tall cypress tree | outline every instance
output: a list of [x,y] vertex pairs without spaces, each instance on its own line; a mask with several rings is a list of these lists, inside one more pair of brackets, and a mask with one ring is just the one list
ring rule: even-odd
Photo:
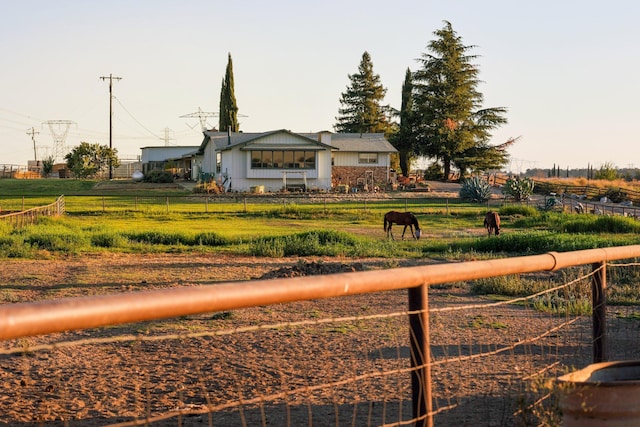
[[391,127],[387,116],[391,108],[380,105],[386,94],[386,90],[380,82],[380,76],[374,73],[370,55],[365,50],[356,74],[348,76],[350,83],[345,92],[341,94],[340,102],[341,106],[334,128],[339,133],[369,133],[386,132]]
[[234,85],[233,70],[231,54],[229,52],[228,57],[228,64],[227,64],[225,77],[222,82],[220,97],[219,120],[219,130],[222,132],[239,132],[239,124],[237,120],[238,112],[238,108],[234,91]]
[[411,162],[413,158],[413,148],[415,141],[412,125],[412,118],[413,98],[412,94],[413,88],[411,69],[407,69],[405,76],[405,80],[402,87],[402,91],[401,108],[399,113],[400,117],[400,123],[397,132],[390,136],[390,141],[398,151],[399,161],[400,168],[404,176],[408,176],[411,170]]
[[477,89],[480,82],[478,78],[479,70],[472,62],[477,56],[467,54],[474,46],[465,46],[449,22],[445,22],[445,27],[434,32],[437,38],[429,43],[428,50],[432,53],[424,53],[421,58],[422,68],[415,72],[413,81],[414,93],[413,117],[417,140],[415,147],[416,154],[435,158],[441,162],[444,170],[444,179],[448,180],[453,164],[459,168],[461,177],[469,170],[496,168],[505,165],[508,159],[505,149],[514,139],[496,148],[488,145],[492,130],[507,121],[504,116],[507,110],[502,107],[482,108],[483,96]]

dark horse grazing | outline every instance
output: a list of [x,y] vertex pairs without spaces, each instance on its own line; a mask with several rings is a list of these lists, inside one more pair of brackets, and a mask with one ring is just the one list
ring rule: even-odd
[[[411,233],[416,240],[420,238],[421,232],[416,216],[409,212],[404,212],[390,211],[384,215],[384,229],[387,234],[387,237],[394,239],[392,232],[392,224],[404,225],[402,236],[403,240],[407,227],[410,227]],[[414,226],[415,228],[415,235],[414,232]]]
[[490,237],[493,231],[497,237],[500,233],[500,217],[497,212],[489,211],[486,215],[484,221],[484,225],[488,232],[488,234]]

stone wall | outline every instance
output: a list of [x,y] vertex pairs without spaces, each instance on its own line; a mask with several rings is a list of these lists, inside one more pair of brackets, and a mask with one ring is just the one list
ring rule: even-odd
[[385,187],[388,183],[388,171],[387,167],[365,167],[343,166],[332,166],[332,184],[334,188],[339,185],[347,185],[350,187],[355,187],[362,183],[370,185],[372,176],[373,176],[373,184],[380,187]]

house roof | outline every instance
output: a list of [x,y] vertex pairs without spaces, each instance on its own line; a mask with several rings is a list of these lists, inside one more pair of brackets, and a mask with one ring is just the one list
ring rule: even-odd
[[333,133],[331,136],[331,145],[342,152],[368,152],[389,153],[393,153],[397,152],[397,149],[391,145],[385,137],[383,133],[365,133],[361,134],[357,133]]
[[[215,144],[216,151],[222,151],[237,148],[241,149],[250,145],[252,149],[269,148],[279,148],[271,144],[260,145],[260,140],[279,133],[285,133],[291,135],[292,137],[300,139],[300,147],[307,148],[311,145],[319,146],[317,148],[325,148],[334,149],[337,147],[320,142],[317,138],[318,133],[310,134],[298,134],[284,129],[267,132],[253,133],[238,132],[240,133],[232,133],[212,131],[204,131],[205,138],[198,150],[201,154],[209,141]],[[284,149],[292,149],[291,145],[280,147]]]

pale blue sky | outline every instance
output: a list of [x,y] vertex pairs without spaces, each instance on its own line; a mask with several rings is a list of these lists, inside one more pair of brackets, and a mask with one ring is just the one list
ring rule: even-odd
[[[250,133],[286,128],[298,133],[333,129],[341,95],[349,83],[348,75],[356,72],[364,50],[370,53],[375,71],[388,91],[384,102],[399,109],[401,88],[407,68],[418,69],[418,59],[446,19],[466,44],[475,46],[486,107],[507,107],[509,123],[494,132],[493,145],[514,137],[522,137],[511,150],[511,170],[518,172],[533,167],[583,167],[611,162],[619,167],[638,166],[636,119],[639,115],[640,1],[551,1],[523,2],[488,0],[439,1],[265,1],[121,0],[104,1],[58,0],[2,0],[0,19],[0,164],[24,164],[33,157],[33,144],[26,132],[34,126],[39,157],[53,150],[53,138],[44,121],[69,120],[78,124],[70,128],[66,143],[70,147],[82,141],[108,144],[108,83],[99,79],[111,73],[123,79],[114,83],[114,146],[123,158],[138,155],[142,146],[164,145],[165,128],[171,129],[172,145],[199,145],[202,139],[198,120],[179,117],[196,111],[217,112],[228,52],[232,55],[241,129]],[[209,118],[210,125],[217,126],[217,118]]]

